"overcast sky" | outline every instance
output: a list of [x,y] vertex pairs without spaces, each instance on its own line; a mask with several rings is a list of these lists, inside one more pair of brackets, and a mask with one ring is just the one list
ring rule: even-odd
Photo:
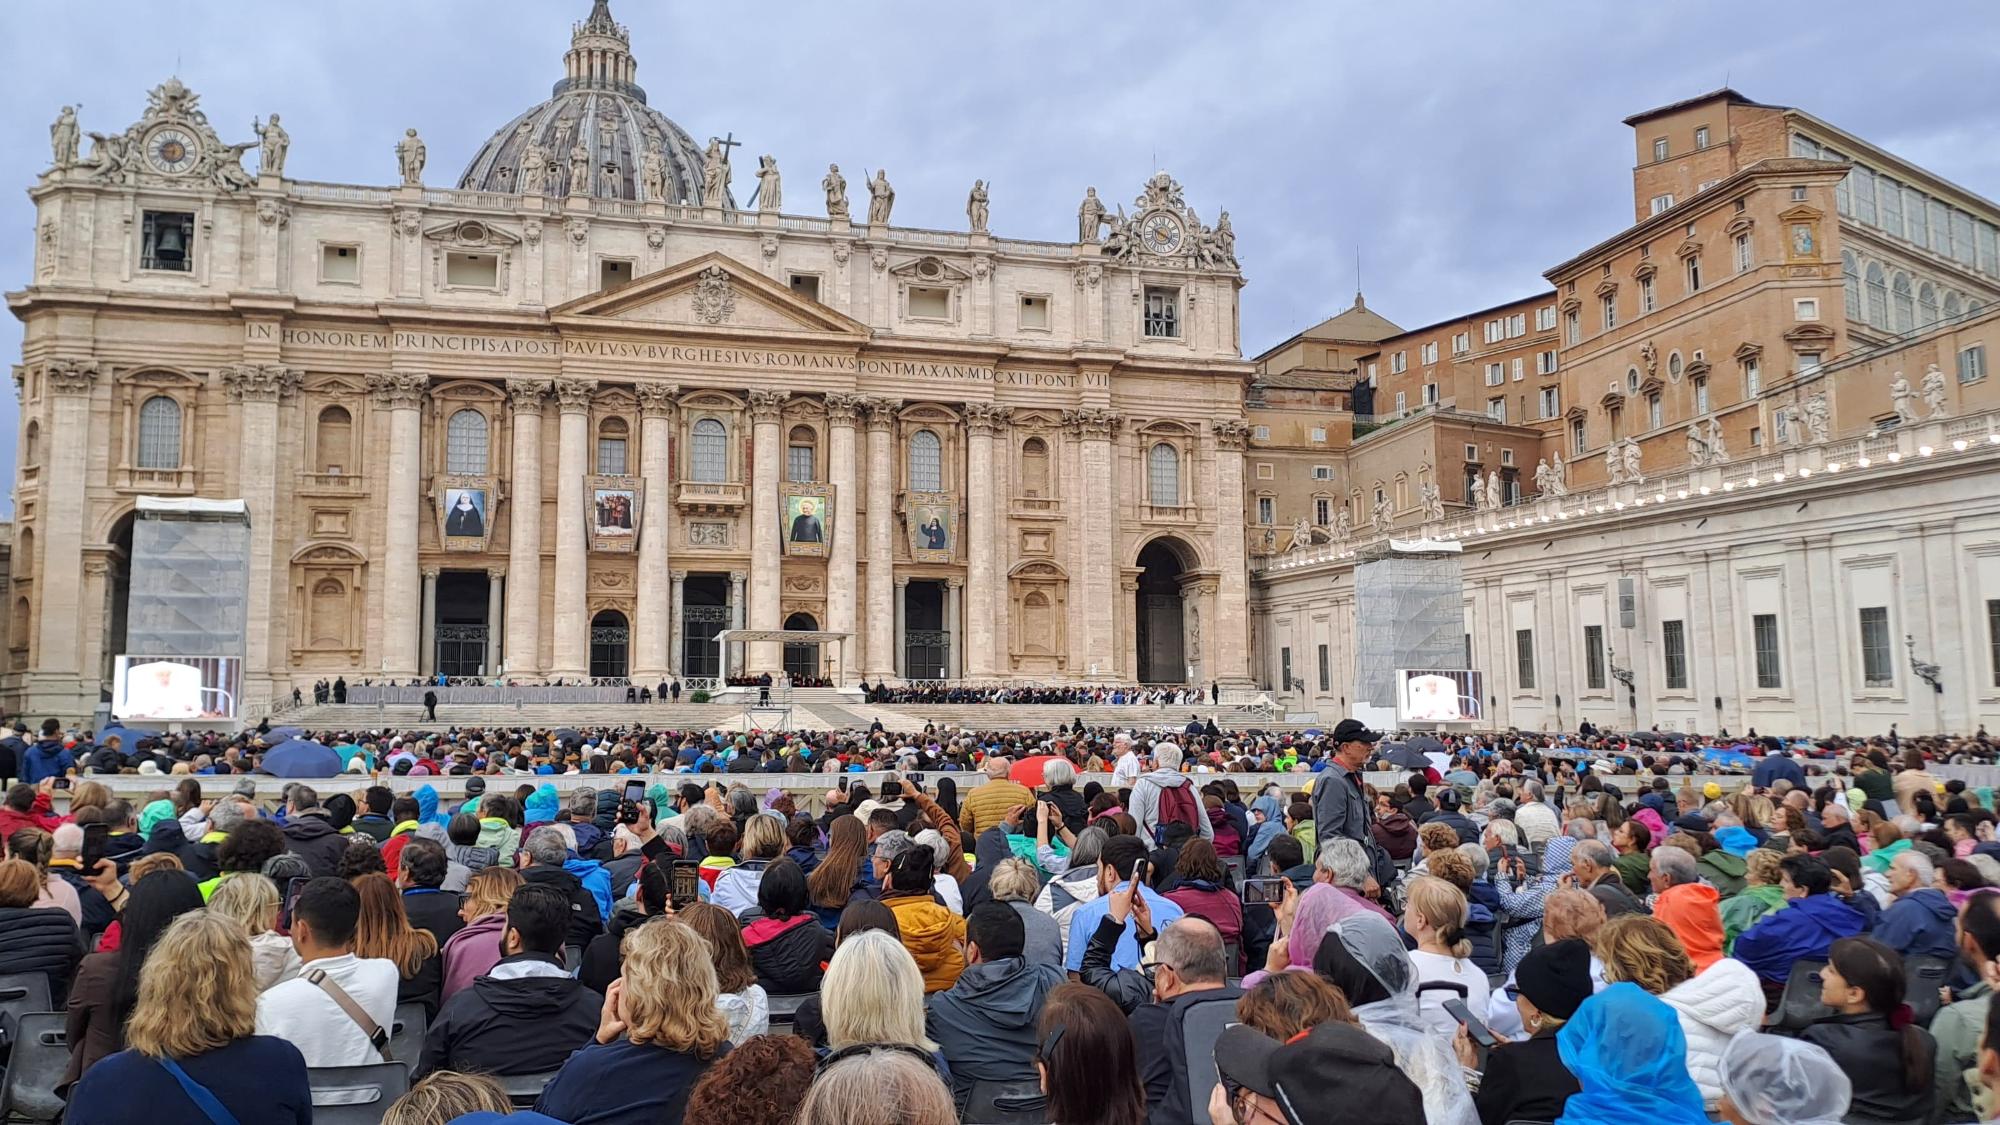
[[[1799,106],[1990,198],[2000,190],[2000,3],[1934,3],[1910,10],[1861,4],[1366,2],[1224,4],[1168,1],[1116,6],[1015,3],[695,4],[614,0],[613,13],[629,26],[648,100],[696,137],[735,132],[738,199],[749,197],[756,153],[774,153],[788,176],[790,209],[808,211],[825,164],[839,161],[863,203],[862,170],[886,166],[895,185],[897,223],[958,229],[972,180],[991,181],[992,229],[1002,236],[1069,240],[1084,187],[1126,205],[1155,166],[1171,170],[1204,220],[1230,210],[1247,285],[1241,296],[1245,354],[1253,354],[1351,302],[1358,253],[1369,306],[1409,327],[1534,292],[1542,270],[1629,224],[1632,145],[1623,116],[1729,84],[1756,100]],[[428,181],[449,186],[490,133],[547,95],[586,0],[179,0],[5,0],[0,14],[0,232],[0,289],[19,290],[31,279],[33,211],[23,192],[49,161],[47,127],[62,104],[80,102],[84,129],[117,132],[139,118],[147,90],[177,71],[227,141],[249,140],[251,117],[281,111],[293,141],[286,171],[296,178],[382,185],[394,180],[393,142],[414,125],[429,145]],[[18,404],[0,394],[0,460],[11,481]],[[0,317],[0,353],[19,358],[19,323]]]

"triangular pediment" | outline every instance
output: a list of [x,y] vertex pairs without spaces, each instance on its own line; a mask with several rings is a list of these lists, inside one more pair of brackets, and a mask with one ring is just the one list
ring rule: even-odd
[[551,322],[578,328],[611,325],[672,328],[698,333],[839,335],[864,340],[870,332],[864,324],[820,302],[801,295],[720,252],[711,252],[609,289],[578,298],[550,310]]

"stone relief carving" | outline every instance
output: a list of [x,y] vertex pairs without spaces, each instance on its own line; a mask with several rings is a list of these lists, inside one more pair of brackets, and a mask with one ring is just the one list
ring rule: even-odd
[[639,383],[633,388],[643,417],[671,417],[676,406],[679,388],[673,384],[655,383]]
[[750,390],[747,395],[749,409],[753,422],[776,422],[780,420],[783,407],[790,397],[789,391]]
[[275,226],[278,230],[289,226],[290,208],[280,200],[265,198],[257,201],[257,216],[260,224],[269,227]]
[[[1620,485],[1625,483],[1624,462],[1620,443],[1615,443],[1606,447],[1604,454],[1608,484]],[[1695,436],[1690,434],[1690,460],[1693,461]]]
[[1393,505],[1385,493],[1373,502],[1371,513],[1371,523],[1373,530],[1379,533],[1387,533],[1390,529],[1393,522]]
[[730,320],[735,310],[735,297],[729,273],[720,266],[710,266],[699,275],[692,300],[692,310],[696,318],[707,324],[722,324]]
[[402,139],[397,142],[394,149],[403,186],[418,187],[422,185],[422,177],[427,157],[427,149],[415,128],[408,128]]
[[1352,521],[1347,508],[1343,507],[1337,513],[1334,528],[1335,536],[1342,541],[1348,540],[1352,533]]
[[531,142],[526,148],[522,157],[517,183],[521,193],[525,196],[539,196],[545,194],[546,179],[551,161],[549,152],[537,142]]
[[573,244],[580,249],[584,247],[588,240],[590,227],[589,219],[581,217],[571,217],[566,224],[566,231]]
[[529,220],[524,223],[523,230],[523,240],[528,246],[533,247],[539,246],[543,232],[543,226],[540,220]]
[[1636,485],[1644,482],[1644,477],[1641,467],[1641,448],[1636,439],[1628,438],[1624,442],[1623,461],[1627,482]]
[[430,382],[428,374],[407,372],[376,372],[367,374],[366,386],[376,405],[389,409],[414,408],[420,406]]
[[256,365],[245,364],[226,367],[222,370],[222,381],[231,400],[258,402],[277,402],[289,397],[296,391],[302,378],[301,370],[277,365]]
[[1419,490],[1419,502],[1424,518],[1428,520],[1441,520],[1444,516],[1443,502],[1440,488],[1433,482],[1426,480],[1421,483]]
[[1311,545],[1312,534],[1309,520],[1304,516],[1300,516],[1294,521],[1291,531],[1291,538],[1287,548],[1288,553],[1304,550]]
[[730,525],[726,523],[697,521],[687,524],[688,542],[694,546],[727,547],[730,542]]
[[666,231],[663,225],[655,224],[648,224],[645,232],[646,242],[650,250],[657,251],[663,249],[666,239]]
[[140,120],[118,134],[87,133],[94,143],[88,162],[75,162],[72,130],[77,127],[74,112],[59,117],[51,129],[52,153],[78,167],[89,166],[92,181],[136,186],[142,182],[168,184],[206,183],[229,193],[251,186],[255,180],[241,165],[242,156],[259,142],[224,144],[210,125],[196,95],[174,77],[148,93],[148,105]]
[[518,413],[540,413],[546,399],[552,391],[551,380],[511,379],[506,384],[506,390],[513,410]]
[[1724,436],[1719,419],[1712,417],[1708,420],[1707,441],[1708,455],[1711,463],[1719,464],[1727,461],[1728,457]]
[[598,385],[596,379],[581,379],[569,378],[554,380],[554,391],[560,410],[564,412],[588,411],[591,405]]
[[1822,391],[1807,398],[1803,405],[1803,424],[1809,441],[1815,443],[1824,443],[1830,439],[1830,406],[1827,394]]
[[1655,377],[1658,373],[1658,353],[1654,344],[1649,340],[1642,343],[1639,352],[1643,369],[1648,377]]
[[1709,460],[1709,448],[1705,432],[1700,421],[1690,422],[1685,433],[1686,456],[1690,464],[1696,466],[1706,465]]
[[43,369],[44,378],[50,390],[57,394],[89,394],[102,369],[95,359],[55,359],[47,362]]
[[641,158],[640,178],[641,200],[648,202],[666,202],[666,173],[665,162],[660,152],[653,148],[648,148]]
[[590,194],[591,180],[590,151],[579,141],[568,150],[569,181],[568,194],[574,196]]

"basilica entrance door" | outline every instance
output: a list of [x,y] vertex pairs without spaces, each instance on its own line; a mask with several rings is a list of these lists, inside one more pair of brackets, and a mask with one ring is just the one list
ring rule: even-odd
[[[785,643],[783,654],[783,663],[786,674],[794,683],[815,681],[823,675],[820,665],[821,645],[816,642]],[[783,628],[790,630],[818,631],[819,625],[810,614],[794,613],[785,620]]]
[[709,678],[719,675],[719,646],[714,638],[730,626],[731,612],[728,604],[729,582],[727,576],[718,574],[691,574],[684,580],[681,613],[682,648],[680,670],[682,677]]
[[489,604],[489,579],[484,571],[445,571],[438,576],[435,612],[435,669],[446,677],[476,677],[486,674],[487,645],[491,626],[487,619]]
[[1184,657],[1183,606],[1180,582],[1183,569],[1180,558],[1173,549],[1161,542],[1155,542],[1142,549],[1137,561],[1143,569],[1139,579],[1134,609],[1138,675],[1141,683],[1178,684],[1186,682],[1187,669]]
[[629,624],[624,614],[615,610],[603,610],[592,618],[590,634],[590,676],[594,679],[624,679],[628,674],[629,646]]

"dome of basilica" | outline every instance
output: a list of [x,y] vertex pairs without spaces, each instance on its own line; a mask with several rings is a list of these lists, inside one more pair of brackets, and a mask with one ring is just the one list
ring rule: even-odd
[[[515,117],[493,135],[471,159],[458,183],[460,189],[560,197],[574,193],[600,198],[632,200],[645,199],[643,168],[648,151],[661,154],[666,203],[701,203],[704,151],[683,128],[647,104],[645,91],[635,82],[637,65],[630,51],[628,30],[612,20],[607,0],[596,0],[588,18],[575,26],[565,61],[566,76],[555,85],[550,98]],[[587,166],[589,182],[580,192],[572,185],[573,170]]]

